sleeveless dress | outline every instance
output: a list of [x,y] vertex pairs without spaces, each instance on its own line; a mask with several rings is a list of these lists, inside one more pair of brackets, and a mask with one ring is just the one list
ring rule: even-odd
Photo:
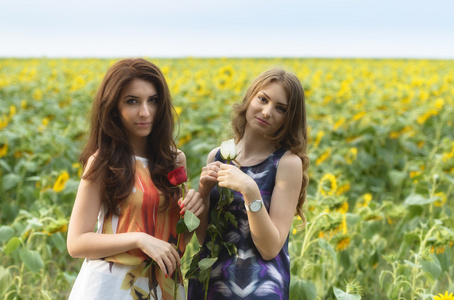
[[[134,249],[126,252],[101,259],[85,259],[75,282],[69,298],[70,300],[107,299],[112,300],[135,299],[174,299],[174,274],[166,279],[156,263],[146,268],[148,256],[139,249]],[[177,241],[176,224],[180,216],[178,206],[164,211],[159,207],[165,202],[152,182],[147,165],[147,159],[135,156],[135,184],[131,193],[120,208],[121,215],[105,217],[105,212],[102,208],[98,216],[98,233],[111,234],[130,232],[145,232],[155,237],[176,245]],[[177,287],[177,299],[184,299],[184,287],[179,283]],[[182,257],[185,249],[184,243],[180,243],[179,248]],[[177,281],[182,282],[180,272]]]
[[[238,227],[231,226],[225,236],[226,241],[235,243],[237,247],[237,255],[230,255],[223,246],[218,259],[212,267],[209,283],[207,298],[216,300],[225,299],[265,299],[269,300],[278,299],[288,299],[289,295],[290,271],[290,259],[288,251],[288,235],[281,252],[272,260],[263,260],[252,240],[248,219],[243,197],[240,193],[234,192],[234,200],[226,210],[234,215],[238,223]],[[287,150],[281,147],[262,162],[253,166],[241,167],[242,171],[254,179],[258,185],[265,207],[269,212],[276,174],[279,161]],[[193,300],[204,299],[203,284],[196,279],[189,279],[188,299]],[[216,187],[210,192],[210,208],[216,207],[216,203],[220,197]],[[222,161],[219,150],[215,157],[215,161]],[[203,253],[200,257],[207,257],[209,253]],[[207,234],[206,244],[209,238]]]

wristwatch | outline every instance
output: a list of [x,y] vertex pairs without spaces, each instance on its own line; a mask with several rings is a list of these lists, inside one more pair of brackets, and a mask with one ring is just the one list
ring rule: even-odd
[[249,205],[245,204],[246,211],[257,212],[262,208],[263,204],[263,200],[261,198],[260,200],[256,200],[252,201]]

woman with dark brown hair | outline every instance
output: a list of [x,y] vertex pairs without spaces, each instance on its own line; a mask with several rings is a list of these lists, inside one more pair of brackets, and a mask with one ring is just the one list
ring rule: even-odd
[[84,170],[77,193],[68,230],[67,247],[71,257],[86,258],[70,295],[70,299],[174,299],[174,286],[178,288],[178,299],[184,299],[184,289],[180,282],[175,285],[173,273],[180,264],[180,259],[191,236],[187,233],[177,249],[176,224],[181,214],[188,210],[199,216],[205,207],[197,191],[189,190],[182,201],[182,191],[169,181],[168,174],[181,167],[186,168],[185,154],[176,148],[173,138],[173,109],[170,93],[165,79],[158,67],[144,59],[124,59],[114,64],[107,72],[97,92],[92,106],[90,131],[88,141],[80,157]]
[[217,210],[220,197],[216,184],[233,192],[233,201],[227,206],[226,211],[234,216],[238,226],[230,224],[222,235],[225,242],[234,244],[237,250],[237,254],[231,254],[231,249],[222,248],[216,262],[212,265],[209,280],[208,291],[204,290],[203,283],[193,279],[189,282],[188,299],[203,299],[206,291],[207,299],[289,299],[290,261],[288,249],[288,237],[294,215],[298,215],[305,221],[302,209],[306,196],[309,160],[306,150],[307,138],[307,128],[304,93],[301,83],[295,75],[280,69],[273,69],[263,73],[256,78],[246,92],[242,102],[234,107],[234,115],[232,121],[235,136],[230,153],[237,153],[236,160],[228,164],[222,154],[230,151],[224,151],[223,145],[211,151],[207,159],[207,166],[202,169],[198,191],[205,202],[205,206],[210,208],[202,213],[200,227],[196,230],[199,242],[204,244],[201,258],[209,256],[210,235],[206,234],[206,227],[211,217],[210,211]]

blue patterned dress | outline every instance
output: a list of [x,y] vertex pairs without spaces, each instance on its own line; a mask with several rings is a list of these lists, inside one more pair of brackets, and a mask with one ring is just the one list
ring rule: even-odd
[[[240,193],[234,192],[234,200],[227,209],[235,216],[238,222],[238,229],[232,226],[225,236],[226,241],[235,243],[238,251],[237,255],[230,255],[223,247],[218,259],[212,268],[209,284],[208,299],[246,299],[250,300],[257,299],[289,299],[290,261],[288,250],[288,235],[281,252],[273,259],[264,261],[253,243],[250,231],[248,219],[243,197]],[[281,147],[259,164],[252,166],[241,167],[242,171],[250,176],[256,181],[266,208],[269,212],[278,164],[281,158],[287,150]],[[193,300],[204,299],[203,284],[196,279],[190,279],[188,290],[188,299]],[[210,208],[216,207],[216,203],[219,199],[219,194],[216,187],[210,193]],[[219,150],[215,157],[215,161],[222,161]]]

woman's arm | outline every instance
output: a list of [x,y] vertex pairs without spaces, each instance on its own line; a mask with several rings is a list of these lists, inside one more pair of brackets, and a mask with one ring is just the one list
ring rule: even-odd
[[210,193],[213,188],[217,183],[217,173],[221,164],[220,162],[215,162],[215,156],[219,149],[219,147],[214,149],[208,154],[207,159],[207,164],[202,170],[199,181],[199,186],[198,191],[203,200],[204,206],[205,208],[203,212],[199,217],[201,221],[199,227],[195,230],[199,244],[202,245],[205,239],[207,230],[210,211]]
[[[194,189],[190,189],[185,191],[184,202],[182,196],[178,202],[180,206],[182,215],[187,209],[199,217],[203,212],[205,207],[203,201],[198,192],[197,193]],[[186,160],[185,154],[182,151],[178,150],[177,163],[177,168],[183,167],[187,173]],[[186,245],[190,242],[194,232],[184,232],[184,241]]]
[[[299,157],[289,152],[287,152],[281,159],[278,166],[274,188],[271,200],[271,204],[269,214],[263,206],[258,212],[247,211],[252,240],[264,260],[273,259],[279,253],[283,246],[290,230],[297,204],[302,183],[302,163]],[[243,194],[245,202],[245,205],[249,205],[252,201],[261,199],[260,191],[255,181],[249,176],[236,167],[230,165],[222,164],[218,179],[220,186],[230,188]]]
[[[67,246],[68,251],[71,256],[77,258],[83,257],[84,258],[97,259],[125,252],[129,250],[139,248],[150,257],[157,262],[164,274],[172,274],[176,267],[180,262],[180,258],[177,251],[168,243],[145,233],[138,232],[115,234],[105,234],[95,233],[94,229],[97,221],[97,217],[101,207],[101,192],[100,181],[103,178],[97,178],[93,180],[85,179],[81,179],[77,193],[68,229]],[[95,158],[93,155],[89,160],[85,169],[84,174],[90,169]]]

